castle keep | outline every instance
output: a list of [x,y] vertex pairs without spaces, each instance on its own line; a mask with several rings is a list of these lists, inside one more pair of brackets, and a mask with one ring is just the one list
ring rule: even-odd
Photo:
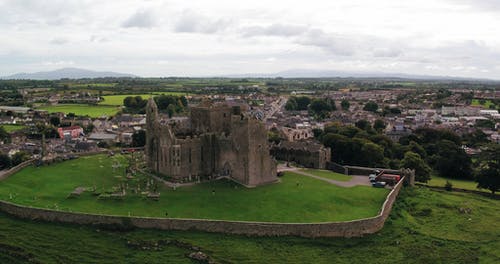
[[248,187],[252,187],[277,181],[276,163],[270,155],[267,137],[267,131],[262,123],[258,120],[242,113],[239,107],[233,107],[223,104],[215,104],[206,101],[195,107],[191,107],[191,115],[186,124],[178,122],[166,122],[160,121],[156,104],[150,97],[146,110],[147,117],[146,134],[146,158],[149,168],[155,173],[170,177],[177,182],[194,181],[204,179],[213,179],[219,176],[225,176]]

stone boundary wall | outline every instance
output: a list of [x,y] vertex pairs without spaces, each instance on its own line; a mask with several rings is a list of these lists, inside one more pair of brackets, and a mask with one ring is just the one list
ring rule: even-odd
[[[92,214],[61,211],[23,206],[4,201],[0,201],[0,211],[24,219],[39,220],[53,222],[105,226],[117,228],[144,228],[166,230],[192,230],[244,235],[263,236],[284,236],[319,237],[359,237],[367,234],[371,234],[381,230],[403,185],[403,178],[395,186],[388,195],[377,216],[358,220],[339,222],[309,223],[284,223],[262,222],[231,221],[203,219],[182,219],[168,218],[134,217]],[[30,163],[22,163],[23,167],[17,166],[2,176],[2,180]]]
[[344,166],[344,169],[345,167],[347,171],[347,175],[364,175],[368,176],[368,175],[373,173],[374,170],[378,170],[393,174],[401,174],[401,171],[397,170],[388,169],[382,168],[372,168],[368,167],[352,166]]
[[32,159],[25,161],[7,170],[3,171],[0,172],[0,181],[5,179],[9,177],[11,175],[28,166],[32,164],[34,160]]
[[343,174],[348,175],[348,169],[345,167],[337,163],[331,161],[327,161],[326,164],[326,169],[335,172]]

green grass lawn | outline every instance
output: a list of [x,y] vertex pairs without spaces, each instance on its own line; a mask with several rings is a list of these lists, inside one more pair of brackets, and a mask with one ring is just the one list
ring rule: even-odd
[[341,181],[349,181],[353,178],[352,177],[348,175],[342,174],[327,170],[309,169],[302,169],[302,171],[320,177],[334,180]]
[[[135,230],[129,231],[112,231],[94,227],[32,221],[16,219],[0,213],[0,263],[7,263],[194,263],[185,256],[194,250],[172,243],[163,246],[139,248],[129,246],[135,243],[147,245],[163,244],[167,241],[175,241],[197,247],[218,263],[393,263],[452,263],[497,263],[500,258],[499,216],[500,201],[473,194],[435,191],[423,187],[410,189],[403,188],[390,216],[383,229],[379,233],[359,238],[316,238],[312,239],[295,237],[255,237],[188,231]],[[460,213],[459,208],[470,208],[470,213]]]
[[479,106],[483,107],[487,109],[492,105],[494,105],[492,101],[488,99],[483,101],[485,101],[485,103],[483,104],[480,103],[480,99],[473,99],[471,103],[472,106]]
[[159,201],[154,201],[131,194],[123,200],[99,200],[90,193],[85,193],[74,199],[65,199],[76,187],[95,186],[99,189],[109,189],[119,181],[111,167],[113,160],[103,155],[97,155],[43,167],[28,167],[0,183],[0,199],[20,204],[45,208],[117,215],[147,216],[164,217],[168,211],[168,217],[179,218],[190,218],[281,222],[314,222],[343,221],[375,216],[378,212],[388,192],[386,189],[358,186],[350,188],[341,187],[292,173],[287,173],[281,179],[281,183],[248,189],[229,181],[220,181],[200,184],[174,189],[160,187],[161,196]]
[[477,187],[477,183],[473,181],[456,179],[449,179],[441,177],[434,175],[432,175],[431,179],[427,184],[427,185],[432,186],[444,187],[446,183],[446,181],[450,181],[452,184],[453,188],[457,188],[471,190],[489,192],[487,189],[478,189]]
[[70,104],[58,104],[60,105],[46,106],[41,106],[37,109],[49,111],[49,113],[58,112],[62,112],[67,114],[69,113],[73,113],[80,116],[100,117],[104,115],[108,116],[112,116],[116,114],[116,113],[120,111],[120,107],[115,106],[97,105]]
[[9,125],[1,125],[6,131],[6,132],[10,133],[20,130],[24,129],[27,126],[19,125],[13,125],[7,124]]
[[[126,97],[133,96],[140,96],[144,99],[145,99],[149,98],[152,94],[128,94],[126,95],[108,95],[102,96],[104,100],[99,103],[101,105],[112,105],[119,106],[123,105],[123,102]],[[185,95],[188,93],[176,92],[156,92],[152,95],[158,95],[162,94],[167,95],[174,95],[178,96]]]

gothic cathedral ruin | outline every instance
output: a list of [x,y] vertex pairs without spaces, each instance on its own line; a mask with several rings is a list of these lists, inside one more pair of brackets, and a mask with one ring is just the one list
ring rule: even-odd
[[164,175],[171,178],[173,182],[184,182],[214,179],[221,176],[225,176],[247,187],[253,187],[277,181],[277,173],[276,162],[270,155],[266,130],[263,123],[253,117],[244,114],[239,107],[233,107],[223,104],[215,104],[205,101],[195,107],[190,108],[191,112],[190,117],[183,122],[165,122],[160,120],[156,103],[150,98],[146,108],[147,120],[145,149],[147,164],[153,173]]

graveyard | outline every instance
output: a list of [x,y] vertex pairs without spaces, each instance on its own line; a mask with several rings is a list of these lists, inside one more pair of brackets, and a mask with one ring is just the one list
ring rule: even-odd
[[299,223],[312,222],[344,221],[371,217],[377,214],[389,190],[369,187],[370,186],[341,187],[291,172],[286,172],[280,179],[280,183],[272,184],[255,188],[246,188],[229,180],[220,180],[201,183],[189,186],[169,187],[142,171],[144,166],[141,153],[123,155],[119,154],[115,155],[102,154],[77,158],[48,165],[26,167],[2,182],[0,186],[0,199],[22,205],[64,211],[111,215],[182,218],[275,222],[295,222]]

